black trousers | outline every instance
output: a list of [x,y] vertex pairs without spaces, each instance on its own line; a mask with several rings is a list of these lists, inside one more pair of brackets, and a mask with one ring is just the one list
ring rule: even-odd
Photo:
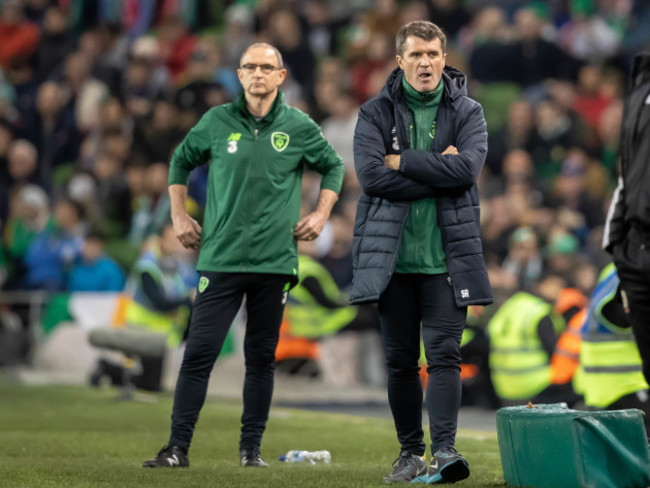
[[210,280],[206,289],[198,294],[194,305],[185,352],[175,391],[171,433],[169,444],[189,448],[199,413],[204,403],[210,374],[223,345],[227,333],[241,305],[244,296],[246,296],[247,321],[244,345],[246,371],[243,395],[243,408],[240,450],[259,448],[268,417],[272,397],[275,355],[286,297],[285,288],[292,276],[278,274],[202,272],[201,276]]
[[650,234],[644,234],[632,228],[623,242],[617,245],[614,250],[614,260],[621,282],[621,286],[628,298],[630,313],[629,317],[643,363],[643,373],[647,382],[650,382],[650,238]]
[[466,319],[467,307],[457,308],[447,274],[429,275],[395,273],[379,300],[380,323],[388,376],[388,397],[401,450],[420,455],[425,452],[422,425],[422,408],[423,392],[419,374],[420,336],[424,344],[429,376],[426,394],[426,406],[429,418],[432,454],[442,447],[454,447],[461,396],[460,361],[460,342]]

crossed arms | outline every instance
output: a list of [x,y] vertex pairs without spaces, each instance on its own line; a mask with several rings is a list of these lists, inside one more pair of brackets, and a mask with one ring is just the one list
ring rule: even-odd
[[367,195],[379,197],[392,201],[410,201],[436,196],[436,190],[442,190],[469,187],[475,183],[484,163],[487,151],[487,132],[481,106],[477,103],[460,122],[455,146],[450,146],[442,153],[410,149],[404,150],[401,155],[386,155],[381,128],[377,124],[375,119],[362,108],[360,112],[354,138],[355,167],[361,187]]

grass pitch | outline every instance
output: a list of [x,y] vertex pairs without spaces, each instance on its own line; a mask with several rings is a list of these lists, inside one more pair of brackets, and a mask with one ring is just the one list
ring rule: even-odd
[[[272,465],[270,469],[245,469],[238,466],[238,444],[241,408],[239,403],[209,398],[202,411],[190,453],[191,467],[187,469],[143,469],[141,462],[155,455],[168,438],[172,397],[159,395],[155,404],[116,401],[117,391],[67,387],[34,387],[0,384],[0,488],[169,487],[324,487],[386,487],[382,480],[399,452],[391,420],[273,408],[262,446],[263,458]],[[469,461],[472,473],[469,479],[457,484],[458,488],[504,486],[496,439],[494,435],[481,436],[461,430],[457,446]],[[290,449],[329,450],[332,455],[332,465],[285,464],[278,461],[279,456]]]

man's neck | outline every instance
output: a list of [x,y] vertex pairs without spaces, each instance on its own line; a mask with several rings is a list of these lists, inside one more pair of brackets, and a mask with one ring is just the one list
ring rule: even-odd
[[245,95],[248,111],[255,117],[265,117],[269,112],[278,93],[276,89],[275,91],[268,94],[264,96],[257,96],[251,95],[247,93]]

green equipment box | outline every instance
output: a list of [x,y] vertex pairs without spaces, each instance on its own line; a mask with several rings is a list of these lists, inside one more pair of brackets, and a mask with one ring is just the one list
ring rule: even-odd
[[641,488],[650,486],[650,452],[643,420],[643,413],[639,410],[624,410],[587,412],[568,409],[565,404],[536,405],[531,407],[527,406],[502,408],[497,411],[497,435],[505,480],[508,485],[533,488]]

